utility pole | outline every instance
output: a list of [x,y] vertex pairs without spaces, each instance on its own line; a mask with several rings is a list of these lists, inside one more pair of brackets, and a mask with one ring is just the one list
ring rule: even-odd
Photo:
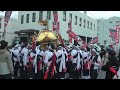
[[87,15],[87,11],[84,11],[84,14]]

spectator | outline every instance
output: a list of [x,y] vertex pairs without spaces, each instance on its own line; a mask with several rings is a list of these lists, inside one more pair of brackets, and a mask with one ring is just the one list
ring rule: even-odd
[[111,50],[108,52],[108,60],[109,60],[106,65],[102,66],[102,70],[105,71],[106,71],[106,75],[105,79],[112,79],[115,74],[113,72],[112,73],[110,69],[111,67],[114,68],[117,72],[119,68],[119,63],[115,56],[116,55],[115,51]]
[[8,49],[6,48],[8,43],[6,41],[2,40],[0,43],[0,79],[12,79],[12,75],[14,71],[13,66],[13,65],[10,53],[6,50]]

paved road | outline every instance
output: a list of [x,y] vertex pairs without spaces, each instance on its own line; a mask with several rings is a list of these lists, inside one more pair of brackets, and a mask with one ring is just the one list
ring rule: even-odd
[[105,79],[105,76],[106,72],[105,71],[101,71],[101,69],[98,73],[98,79]]

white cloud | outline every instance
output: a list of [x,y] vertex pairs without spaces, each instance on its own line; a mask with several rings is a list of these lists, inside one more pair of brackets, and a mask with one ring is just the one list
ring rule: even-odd
[[88,11],[87,15],[93,17],[91,18],[96,18],[94,19],[99,18],[109,18],[115,16],[116,16],[120,17],[120,11]]
[[[18,19],[18,11],[13,11],[11,17],[17,19]],[[0,12],[0,15],[4,16],[5,14],[5,12]]]

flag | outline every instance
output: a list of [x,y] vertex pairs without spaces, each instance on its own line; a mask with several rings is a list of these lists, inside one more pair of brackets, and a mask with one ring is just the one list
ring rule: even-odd
[[[71,30],[68,30],[67,32],[69,36],[69,40],[70,42],[72,38],[73,39],[77,42],[79,41],[83,41],[84,42],[82,39],[78,39],[78,35]],[[72,43],[71,41],[70,43]]]
[[94,44],[98,42],[98,37],[97,37],[93,38],[93,39],[91,43]]
[[12,13],[12,11],[7,11],[6,10],[4,19],[4,23],[5,29],[9,21],[10,17]]
[[8,24],[10,17],[12,13],[12,11],[7,11],[5,12],[4,23],[4,31],[3,36],[5,36],[6,28]]
[[83,48],[84,48],[90,45],[90,44],[94,44],[98,42],[98,37],[94,37],[96,38],[92,38],[94,39],[90,41],[86,44],[84,43],[82,47]]
[[117,37],[117,30],[115,29],[109,29],[110,33],[110,37],[111,37],[113,41],[116,41]]

